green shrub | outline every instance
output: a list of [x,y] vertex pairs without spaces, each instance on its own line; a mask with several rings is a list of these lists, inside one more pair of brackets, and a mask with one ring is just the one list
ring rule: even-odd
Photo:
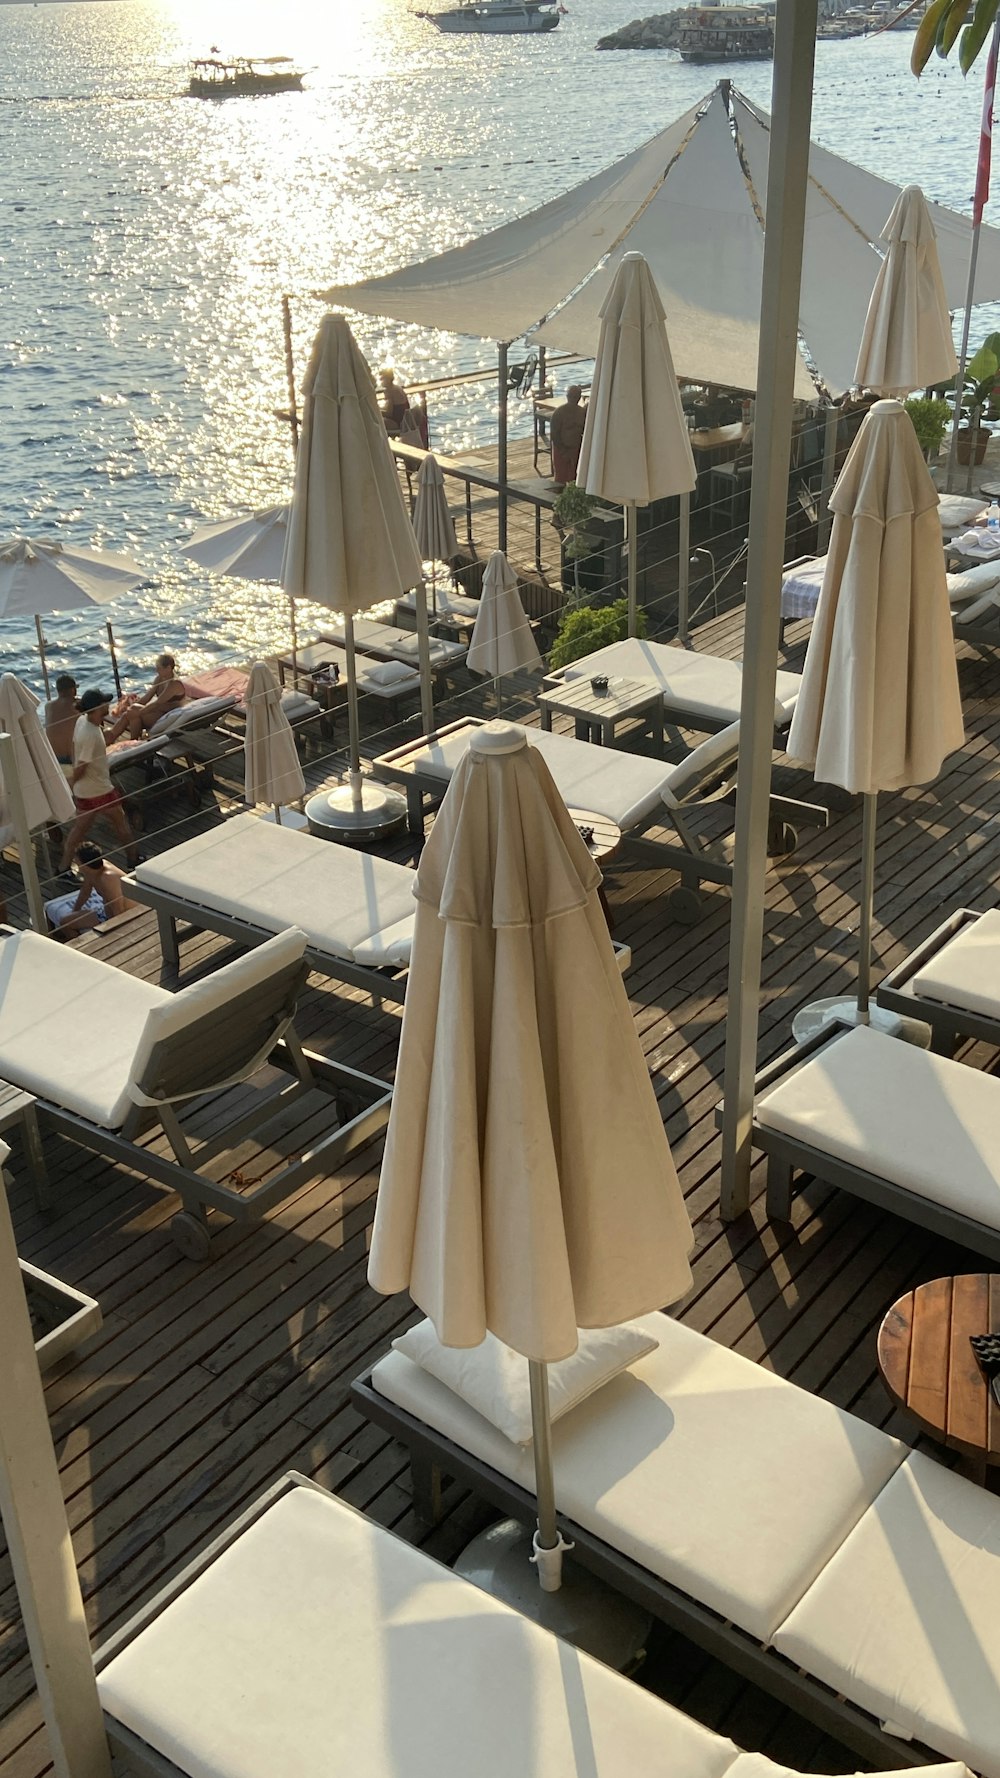
[[[576,606],[564,613],[549,659],[552,669],[563,667],[627,636],[628,630],[628,610],[627,599],[621,598],[608,605],[602,606]],[[644,614],[640,611],[637,615],[637,634],[644,635],[646,627]]]
[[938,397],[911,397],[905,401],[904,406],[911,419],[922,451],[932,456],[938,452],[951,416],[951,408],[948,402]]

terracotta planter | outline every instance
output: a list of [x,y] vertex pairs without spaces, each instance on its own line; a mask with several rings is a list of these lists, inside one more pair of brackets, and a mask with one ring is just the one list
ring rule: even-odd
[[960,464],[968,466],[971,459],[977,467],[983,463],[991,434],[988,428],[980,428],[975,436],[975,446],[974,459],[971,455],[973,435],[970,428],[961,428],[958,434],[957,459]]

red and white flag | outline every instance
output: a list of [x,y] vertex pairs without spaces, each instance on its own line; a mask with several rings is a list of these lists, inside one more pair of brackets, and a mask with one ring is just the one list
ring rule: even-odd
[[973,212],[974,228],[980,225],[989,195],[991,165],[992,131],[1000,29],[999,25],[994,30],[986,70],[983,108]]

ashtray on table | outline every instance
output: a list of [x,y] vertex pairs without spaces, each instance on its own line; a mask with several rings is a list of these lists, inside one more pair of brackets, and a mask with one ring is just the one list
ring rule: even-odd
[[608,676],[604,675],[591,677],[590,681],[591,689],[595,694],[602,695],[607,693],[609,686],[609,681]]

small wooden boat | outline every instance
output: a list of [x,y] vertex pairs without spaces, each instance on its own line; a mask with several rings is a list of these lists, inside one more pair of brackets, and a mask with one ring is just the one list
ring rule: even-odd
[[234,96],[246,96],[302,90],[303,74],[293,66],[289,57],[239,58],[223,60],[213,56],[192,62],[188,91],[190,96],[213,99]]

